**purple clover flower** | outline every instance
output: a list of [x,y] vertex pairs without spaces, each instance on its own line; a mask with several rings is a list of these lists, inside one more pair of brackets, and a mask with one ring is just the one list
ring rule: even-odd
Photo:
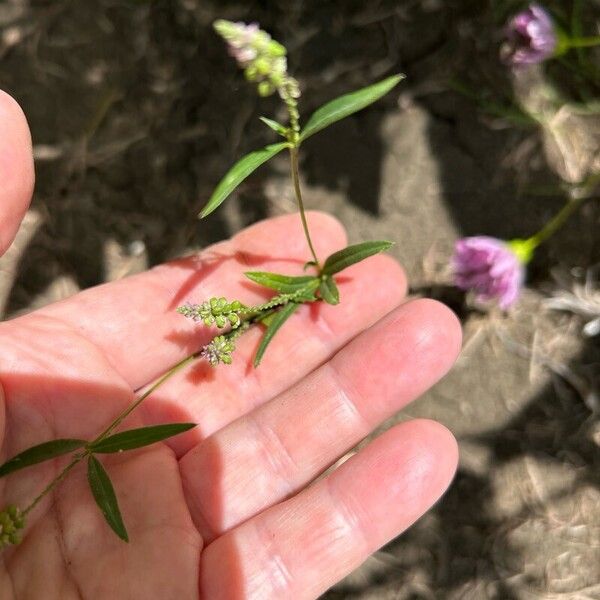
[[495,238],[483,236],[476,236],[461,239],[457,241],[453,258],[454,276],[455,285],[465,291],[475,291],[477,300],[484,301],[497,300],[500,307],[504,310],[508,309],[518,299],[524,279],[525,271],[522,262],[508,244]]
[[547,11],[539,5],[534,3],[522,12],[514,16],[509,22],[506,29],[506,34],[508,42],[504,49],[504,60],[516,67],[540,63],[553,55],[558,43],[557,33],[551,18]]

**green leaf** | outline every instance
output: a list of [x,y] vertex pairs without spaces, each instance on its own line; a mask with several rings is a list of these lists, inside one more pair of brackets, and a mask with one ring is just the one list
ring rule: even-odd
[[129,542],[128,536],[120,511],[112,483],[106,471],[100,462],[94,456],[90,456],[88,460],[88,481],[94,498],[109,525],[122,541]]
[[289,294],[297,292],[303,288],[310,287],[309,284],[317,283],[314,289],[318,286],[318,278],[314,276],[288,276],[274,273],[264,272],[246,272],[245,275],[252,281],[260,285],[285,294]]
[[223,201],[232,193],[239,184],[261,165],[285,148],[289,147],[289,143],[285,142],[267,146],[260,150],[255,151],[245,156],[236,163],[227,173],[215,189],[211,197],[206,205],[199,214],[201,218],[205,217],[218,208]]
[[387,78],[377,83],[348,94],[339,97],[317,109],[308,120],[300,135],[300,140],[303,141],[314,134],[328,126],[360,110],[373,103],[383,96],[399,83],[406,76],[399,74]]
[[151,426],[125,431],[115,434],[89,446],[89,449],[95,453],[112,453],[134,449],[150,445],[163,440],[180,434],[191,429],[197,425],[193,423],[174,423]]
[[385,241],[369,241],[347,247],[329,256],[326,260],[321,273],[328,275],[332,275],[341,271],[346,268],[367,258],[390,248],[394,243]]
[[285,322],[298,308],[300,304],[290,302],[284,306],[271,317],[266,331],[260,343],[253,363],[255,368],[258,367],[263,357],[265,350],[277,332]]
[[317,299],[314,294],[320,285],[320,280],[315,277],[311,281],[307,283],[305,287],[301,288],[295,292],[293,300],[300,303],[309,302],[315,301]]
[[330,304],[335,305],[339,304],[339,291],[337,286],[335,282],[331,276],[325,276],[321,281],[319,288],[320,295],[324,301]]
[[0,478],[20,469],[46,461],[71,452],[86,445],[86,440],[72,439],[56,439],[30,448],[17,455],[0,466]]
[[261,116],[259,119],[275,132],[284,137],[287,137],[288,130],[285,126],[278,122],[274,120]]
[[256,321],[260,323],[268,327],[269,327],[275,317],[277,313],[277,310],[273,310],[273,311],[266,314],[258,317]]

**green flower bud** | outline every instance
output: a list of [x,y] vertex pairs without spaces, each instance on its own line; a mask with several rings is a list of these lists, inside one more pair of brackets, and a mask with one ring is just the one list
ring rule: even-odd
[[279,89],[283,85],[285,81],[285,76],[280,73],[273,73],[270,78],[271,82],[275,87]]
[[216,32],[220,35],[225,39],[228,40],[232,38],[236,35],[236,24],[232,22],[223,19],[219,19],[214,22],[213,26]]
[[1,549],[9,545],[15,545],[21,542],[22,536],[22,530],[25,525],[25,520],[21,510],[17,507],[13,505],[9,505],[4,511],[0,512],[0,549]]
[[265,58],[258,58],[254,61],[253,65],[257,71],[259,75],[264,76],[268,75],[271,70],[271,65],[270,61]]
[[269,45],[272,40],[271,36],[264,31],[259,29],[256,33],[252,41],[252,44],[255,49],[260,52],[268,52]]
[[286,55],[286,48],[281,44],[275,40],[271,40],[268,46],[268,52],[271,56],[276,57],[281,57]]
[[195,321],[201,322],[208,326],[216,325],[216,327],[221,328],[231,325],[235,330],[241,323],[240,313],[244,311],[245,307],[242,303],[236,300],[230,303],[223,297],[214,297],[200,304],[180,306],[177,310],[177,312]]
[[231,354],[235,349],[235,344],[225,336],[221,335],[215,337],[212,341],[203,348],[201,354],[213,367],[220,363],[231,364],[232,360]]
[[[240,22],[236,23],[218,19],[214,24],[215,31],[228,42],[230,54],[237,60],[239,65],[244,71],[245,76],[248,81],[258,83],[258,93],[262,96],[269,96],[277,90],[286,103],[295,107],[294,99],[299,97],[300,93],[297,83],[287,73],[286,48],[264,31],[260,30],[256,23],[246,24]],[[295,83],[295,87],[290,87],[289,82]],[[292,120],[297,120],[297,116],[291,116]]]
[[258,71],[255,65],[251,64],[245,69],[244,74],[247,80],[251,82],[255,82],[258,77]]
[[263,81],[258,84],[258,92],[261,97],[265,97],[270,95],[274,93],[275,92],[275,88],[271,82],[267,81]]

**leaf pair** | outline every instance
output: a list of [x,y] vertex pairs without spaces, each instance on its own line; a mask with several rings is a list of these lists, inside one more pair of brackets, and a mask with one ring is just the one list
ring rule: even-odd
[[[403,79],[405,75],[394,75],[374,84],[351,93],[341,96],[317,109],[309,119],[300,134],[299,143],[332,124],[361,110],[376,101],[387,93]],[[252,152],[241,159],[231,168],[217,186],[208,202],[199,215],[202,219],[217,209],[228,196],[255,170],[284,149],[292,146],[292,142],[280,142]],[[261,117],[262,121],[281,136],[286,137],[289,131],[286,127],[274,120]]]
[[283,295],[294,295],[293,299],[284,304],[282,308],[260,320],[267,328],[258,348],[253,362],[254,367],[258,367],[269,344],[277,332],[285,322],[299,307],[300,303],[317,299],[313,296],[320,283],[319,277],[313,276],[289,276],[266,272],[246,272],[245,275],[253,282],[278,292]]
[[254,367],[258,367],[267,347],[281,327],[297,309],[300,303],[314,300],[317,289],[322,300],[330,304],[335,305],[339,303],[339,290],[334,280],[333,275],[371,256],[386,250],[392,246],[392,242],[382,241],[371,241],[349,246],[334,253],[327,258],[318,276],[290,276],[265,272],[246,272],[245,275],[253,282],[283,294],[294,294],[293,298],[280,309],[268,315],[261,321],[268,327],[259,345],[254,361]]
[[336,306],[339,302],[339,291],[332,275],[336,274],[350,266],[359,262],[371,256],[386,250],[390,248],[393,244],[387,241],[369,241],[347,247],[329,256],[326,260],[321,271],[322,277],[319,289],[321,298],[326,302]]
[[78,458],[88,457],[88,481],[93,495],[107,522],[116,534],[124,541],[128,541],[128,535],[122,518],[113,486],[106,471],[94,454],[116,453],[144,447],[177,435],[196,426],[192,423],[177,423],[145,427],[122,432],[89,443],[80,439],[57,439],[34,446],[22,452],[0,466],[0,477],[21,469],[67,454],[84,447],[84,451]]
[[120,510],[112,482],[103,466],[93,453],[116,453],[139,448],[153,444],[187,431],[196,426],[194,423],[181,423],[177,424],[167,424],[140,428],[118,433],[97,442],[92,443],[88,447],[91,453],[88,459],[88,467],[87,476],[92,495],[110,527],[125,542],[129,541],[128,534]]
[[139,448],[161,441],[184,432],[194,427],[194,423],[178,423],[144,427],[118,433],[100,440],[89,443],[81,439],[56,439],[31,447],[12,458],[0,466],[0,478],[14,472],[70,453],[81,448],[85,447],[87,453],[112,453]]
[[369,257],[389,249],[393,244],[393,242],[385,241],[368,241],[352,245],[347,247],[330,255],[326,260],[321,271],[323,275],[333,275]]

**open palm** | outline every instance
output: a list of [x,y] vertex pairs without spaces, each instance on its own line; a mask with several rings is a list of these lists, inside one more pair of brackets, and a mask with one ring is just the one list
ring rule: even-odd
[[[179,421],[198,422],[198,427],[165,443],[102,460],[112,479],[131,540],[127,545],[111,532],[93,500],[81,465],[29,515],[23,542],[0,555],[0,599],[70,599],[314,598],[360,564],[369,554],[410,525],[437,500],[450,481],[458,458],[454,439],[441,425],[420,419],[394,426],[324,477],[318,477],[384,420],[435,382],[451,366],[460,345],[460,329],[450,311],[427,299],[404,303],[405,281],[400,267],[388,257],[377,256],[347,270],[340,279],[341,305],[303,306],[278,334],[257,371],[249,366],[261,332],[255,329],[240,339],[232,366],[213,369],[200,362],[174,376],[127,420],[124,427]],[[169,263],[137,276],[88,290],[70,299],[0,325],[1,364],[0,461],[36,444],[56,438],[94,438],[134,397],[134,392],[205,343],[211,334],[175,313],[176,306],[220,294],[249,303],[262,297],[261,289],[242,282],[244,269],[299,273],[307,250],[296,216],[265,220],[197,256]],[[4,250],[12,239],[29,201],[33,179],[29,135],[25,119],[14,101],[0,92],[0,182],[0,239]],[[58,459],[0,479],[0,504],[26,506],[58,472],[65,462]],[[345,244],[344,232],[336,221],[316,212],[308,216],[322,257]]]

